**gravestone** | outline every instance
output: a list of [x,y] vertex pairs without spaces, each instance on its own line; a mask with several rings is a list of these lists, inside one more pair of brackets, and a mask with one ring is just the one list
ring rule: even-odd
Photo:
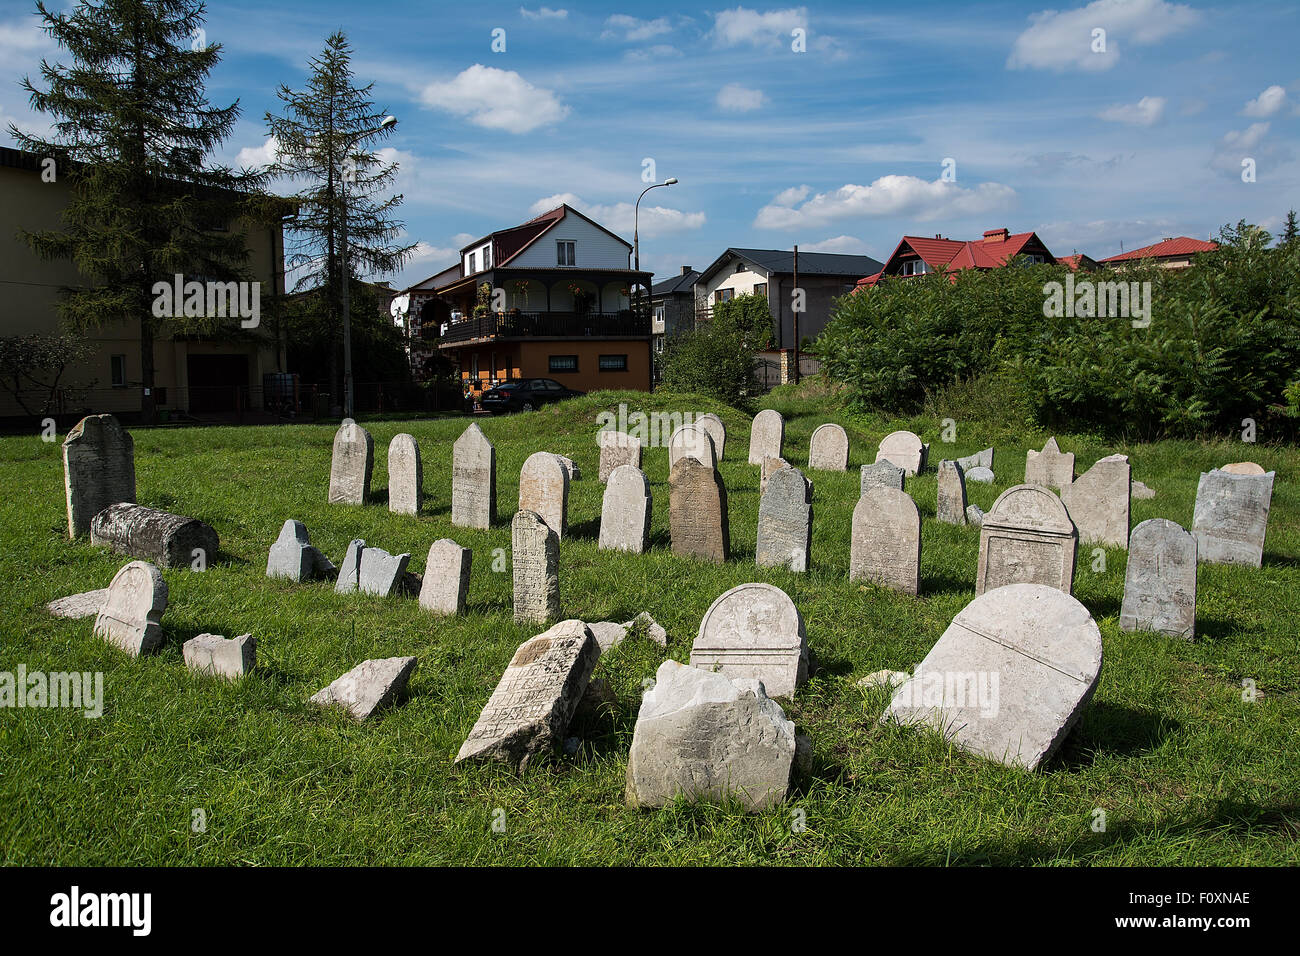
[[500,760],[523,771],[534,755],[558,747],[565,739],[572,716],[583,696],[602,651],[590,629],[580,620],[565,620],[520,645],[456,757],[456,761],[489,759]]
[[1131,467],[1127,456],[1117,454],[1102,458],[1062,492],[1061,499],[1077,529],[1080,543],[1094,543],[1123,548],[1128,548],[1131,490]]
[[1133,530],[1130,540],[1119,626],[1123,631],[1152,631],[1190,640],[1194,640],[1197,581],[1197,544],[1195,536],[1171,520],[1156,518],[1141,522]]
[[972,503],[967,505],[966,514],[968,523],[975,526],[982,526],[985,514],[984,510],[977,505]]
[[955,460],[969,476],[971,470],[977,468],[985,468],[992,472],[994,457],[994,448],[990,447],[968,456]]
[[860,497],[866,494],[869,489],[876,487],[887,487],[900,491],[904,491],[905,479],[904,470],[888,460],[882,460],[875,463],[862,466],[860,474]]
[[1077,532],[1062,501],[1043,485],[1023,484],[1004,490],[982,521],[976,590],[977,595],[1011,584],[1023,583],[1044,584],[1071,593],[1077,548]]
[[669,470],[680,460],[686,457],[694,458],[716,469],[718,458],[716,448],[707,428],[700,424],[693,423],[683,425],[674,430],[669,441]]
[[920,581],[921,520],[919,510],[913,500],[906,492],[890,487],[875,487],[867,490],[855,505],[852,520],[849,579],[853,581],[869,581],[908,594],[919,595]]
[[906,475],[913,476],[923,469],[926,448],[916,434],[905,430],[899,430],[888,435],[880,442],[875,462],[888,461],[902,469]]
[[1069,488],[1074,479],[1075,453],[1061,453],[1056,440],[1053,436],[1047,442],[1041,452],[1031,450],[1027,452],[1025,476],[1025,483],[1063,490]]
[[532,511],[541,516],[556,533],[557,537],[562,539],[567,529],[567,509],[570,479],[569,473],[559,460],[559,456],[545,452],[537,452],[527,459],[520,473],[519,498],[519,511]]
[[285,578],[296,581],[305,581],[315,577],[325,577],[338,570],[327,557],[310,543],[308,530],[303,523],[294,519],[287,519],[276,541],[272,544],[268,556],[266,575],[273,578]]
[[362,593],[380,596],[396,595],[405,582],[406,572],[410,557],[409,553],[394,555],[382,549],[362,546],[356,588]]
[[365,720],[377,711],[404,698],[409,679],[418,662],[416,656],[366,660],[309,698],[311,702],[322,707],[340,707],[356,720]]
[[1051,586],[1023,583],[993,589],[975,598],[957,616],[915,671],[911,679],[897,690],[881,721],[929,725],[964,750],[1003,764],[1035,770],[1050,758],[1074,726],[1095,689],[1102,664],[1102,645],[1099,630],[1086,608],[1073,597]]
[[366,545],[363,539],[353,539],[349,544],[339,568],[335,584],[335,593],[350,593],[358,589],[361,558]]
[[142,561],[132,561],[118,571],[110,584],[107,597],[94,622],[93,634],[110,642],[133,656],[151,653],[159,649],[163,641],[160,620],[168,604],[168,588],[158,568],[152,564]]
[[1247,475],[1264,475],[1266,473],[1263,467],[1253,462],[1244,461],[1224,465],[1219,470],[1232,474]]
[[992,484],[995,480],[995,474],[991,469],[981,466],[977,466],[965,471],[965,476],[966,480],[986,484]]
[[429,550],[418,599],[420,607],[439,615],[456,615],[465,613],[472,564],[472,550],[460,546],[453,540],[444,538],[434,542]]
[[374,457],[374,440],[367,431],[350,419],[345,419],[334,437],[328,501],[333,504],[365,505],[369,497]]
[[389,508],[391,512],[412,515],[420,514],[423,502],[423,472],[420,449],[414,437],[402,432],[391,440],[388,451]]
[[810,440],[809,470],[846,471],[849,454],[849,440],[846,432],[840,425],[832,423],[824,423],[814,430]]
[[773,458],[769,457],[764,459],[760,469],[760,496],[766,491],[767,485],[771,474],[780,468],[789,467],[789,463],[782,458]]
[[652,502],[649,481],[641,470],[631,465],[620,465],[609,477],[603,497],[598,548],[643,553],[647,548],[652,514]]
[[92,545],[109,547],[117,552],[152,561],[163,567],[205,570],[208,563],[215,560],[219,547],[219,539],[214,529],[202,521],[161,511],[133,503],[121,502],[107,507],[92,519],[90,531]]
[[560,612],[558,564],[559,540],[555,532],[540,515],[530,511],[519,511],[512,520],[512,560],[514,621],[521,623],[543,623],[558,617]]
[[571,484],[581,478],[581,471],[576,462],[569,458],[561,455],[555,455],[556,459],[565,470],[569,478]]
[[812,526],[811,488],[803,475],[797,468],[787,467],[773,472],[760,499],[757,530],[756,565],[762,567],[779,567],[798,572],[806,571],[809,567]]
[[964,471],[957,461],[945,460],[940,462],[937,471],[937,494],[936,515],[937,521],[957,525],[967,525],[966,509],[967,501]]
[[1271,472],[1261,475],[1234,474],[1217,469],[1200,475],[1194,511],[1193,530],[1197,540],[1198,558],[1200,562],[1239,564],[1257,568],[1261,566],[1275,473]]
[[75,619],[97,616],[108,599],[108,587],[85,592],[81,592],[53,600],[46,604],[46,611],[53,616]]
[[248,633],[228,640],[221,635],[201,634],[183,644],[183,659],[189,669],[202,674],[236,679],[249,673],[254,669],[256,660],[256,639]]
[[1138,480],[1132,480],[1131,485],[1131,496],[1135,499],[1152,499],[1156,497],[1156,491]]
[[451,521],[453,525],[488,530],[497,518],[496,456],[494,447],[476,423],[471,423],[453,445]]
[[599,478],[601,483],[606,483],[610,475],[618,466],[628,464],[640,470],[642,461],[642,441],[637,437],[613,430],[599,432],[600,455]]
[[752,423],[748,455],[748,464],[760,466],[766,457],[781,458],[783,454],[784,422],[781,414],[771,409],[764,409],[755,416]]
[[706,429],[713,443],[717,461],[720,462],[724,459],[727,433],[725,425],[717,414],[709,412],[697,417],[694,422]]
[[675,555],[723,564],[729,558],[729,528],[726,490],[720,475],[714,468],[688,456],[678,461],[669,474],[670,500],[670,527],[671,549]]
[[721,673],[730,679],[751,678],[760,680],[772,697],[790,696],[807,680],[809,652],[803,619],[792,601],[783,590],[765,583],[746,583],[728,590],[716,599],[703,617],[688,660],[691,666]]
[[102,414],[85,417],[67,433],[62,446],[62,451],[69,539],[89,534],[92,518],[112,504],[136,501],[136,487],[133,440],[112,414]]

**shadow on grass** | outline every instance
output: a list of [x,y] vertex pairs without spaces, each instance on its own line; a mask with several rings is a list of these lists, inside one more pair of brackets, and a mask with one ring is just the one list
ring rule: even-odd
[[1156,711],[1138,709],[1103,701],[1090,703],[1081,721],[1064,743],[1056,756],[1048,765],[1049,770],[1076,772],[1090,766],[1099,755],[1135,756],[1153,751],[1167,738],[1181,729],[1180,723]]
[[954,594],[964,594],[969,595],[973,598],[976,580],[940,572],[928,572],[922,571],[920,597]]
[[570,524],[566,530],[565,537],[575,539],[594,541],[598,540],[601,520],[597,517],[575,524]]

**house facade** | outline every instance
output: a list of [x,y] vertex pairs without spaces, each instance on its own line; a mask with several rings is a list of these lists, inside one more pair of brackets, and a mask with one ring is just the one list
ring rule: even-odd
[[1150,263],[1171,269],[1180,269],[1189,267],[1197,254],[1215,250],[1219,247],[1216,242],[1186,237],[1163,238],[1160,242],[1106,258],[1100,261],[1103,266],[1114,268],[1140,263]]
[[861,279],[856,286],[867,289],[886,277],[908,277],[942,271],[955,272],[967,269],[989,269],[1000,268],[1018,257],[1031,264],[1054,264],[1057,260],[1034,231],[1011,235],[1006,227],[985,231],[981,239],[968,241],[950,239],[937,235],[933,237],[904,236],[880,270]]
[[680,332],[693,330],[695,320],[695,300],[694,285],[701,274],[688,265],[684,265],[678,274],[653,285],[651,295],[653,344],[656,352],[662,352],[665,340]]

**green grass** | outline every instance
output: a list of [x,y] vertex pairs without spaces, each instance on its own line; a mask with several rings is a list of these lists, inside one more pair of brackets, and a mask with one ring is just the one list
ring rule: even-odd
[[[750,417],[696,396],[601,393],[538,412],[479,422],[497,447],[500,524],[485,532],[450,526],[450,449],[465,419],[366,423],[377,443],[373,503],[364,509],[325,504],[334,425],[135,431],[139,502],[206,520],[220,532],[222,551],[206,572],[164,571],[170,590],[162,653],[134,660],[91,636],[91,622],[51,619],[41,608],[51,598],[106,585],[125,558],[65,538],[60,448],[35,436],[0,438],[0,609],[0,671],[104,671],[107,707],[98,721],[59,709],[0,710],[0,854],[10,864],[1272,864],[1300,863],[1300,538],[1296,448],[1183,441],[1118,447],[1061,435],[1083,469],[1101,455],[1124,451],[1157,498],[1133,503],[1133,523],[1159,515],[1189,527],[1199,472],[1246,458],[1278,471],[1263,569],[1200,567],[1197,643],[1117,630],[1126,552],[1107,549],[1105,571],[1094,572],[1091,547],[1081,547],[1074,591],[1099,621],[1106,652],[1099,688],[1080,724],[1047,768],[1031,775],[962,754],[931,733],[879,725],[887,695],[858,689],[854,681],[877,668],[913,669],[973,594],[979,531],[936,524],[934,473],[908,481],[923,515],[922,596],[919,600],[847,581],[850,521],[862,465],[887,431],[908,426],[932,442],[932,462],[996,444],[996,486],[971,484],[969,498],[984,508],[1023,476],[1025,450],[1046,438],[959,420],[956,444],[940,444],[938,418],[891,419],[846,413],[833,399],[770,398],[787,416],[786,459],[804,467],[812,428],[826,420],[843,423],[852,439],[849,473],[815,473],[812,570],[801,575],[754,567],[759,469],[745,464]],[[623,804],[626,760],[643,679],[652,676],[665,652],[636,638],[604,656],[595,672],[618,692],[618,708],[576,728],[581,750],[538,762],[522,777],[500,767],[453,767],[454,757],[517,645],[537,631],[511,622],[511,574],[493,569],[493,549],[506,549],[522,462],[537,449],[571,456],[584,471],[570,496],[570,534],[561,545],[561,597],[565,617],[621,621],[648,610],[670,633],[669,657],[685,662],[702,613],[728,587],[763,580],[785,589],[800,607],[820,669],[785,710],[814,741],[814,771],[785,806],[754,816],[732,807],[678,805],[656,811],[632,811]],[[651,550],[643,556],[598,552],[597,414],[625,402],[634,410],[719,411],[729,430],[725,462],[734,559],[720,568],[677,559],[668,552],[666,448],[648,449],[644,460],[655,500]],[[433,540],[448,536],[475,551],[467,616],[436,620],[409,599],[335,595],[327,582],[297,585],[264,577],[266,552],[287,517],[301,519],[335,562],[354,536],[393,552],[409,551],[419,572]],[[361,725],[305,703],[312,693],[366,657],[418,655],[408,702]],[[259,671],[236,685],[194,676],[182,666],[180,644],[197,633],[251,633],[258,638]],[[425,461],[426,514],[418,519],[386,511],[386,444],[400,430],[416,435]],[[1243,702],[1242,679],[1256,680],[1260,699]],[[1091,830],[1095,807],[1107,810],[1106,832]],[[194,809],[205,811],[207,832],[191,831]],[[793,809],[806,812],[806,830],[792,832]],[[505,834],[492,832],[496,809],[504,810]]]

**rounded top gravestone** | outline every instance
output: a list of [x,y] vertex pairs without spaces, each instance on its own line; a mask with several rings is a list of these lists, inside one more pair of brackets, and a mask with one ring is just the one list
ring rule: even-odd
[[570,480],[569,473],[556,455],[548,452],[537,452],[529,457],[520,472],[518,510],[535,512],[554,530],[559,538],[563,538],[567,530],[567,508]]
[[161,646],[163,639],[160,620],[168,601],[168,587],[156,565],[143,561],[132,561],[121,568],[115,575],[109,587],[105,601],[95,620],[93,633],[135,656],[149,653]]
[[717,414],[710,412],[701,415],[696,418],[695,423],[705,428],[713,442],[716,453],[717,461],[724,460],[727,433],[725,425]]
[[906,430],[899,430],[889,434],[880,442],[875,462],[886,460],[903,470],[906,476],[914,476],[921,470],[924,451],[922,441],[916,434]]
[[752,678],[760,680],[770,696],[790,696],[806,678],[808,653],[804,622],[794,603],[783,590],[765,583],[746,583],[728,590],[716,599],[703,617],[690,656],[690,666],[723,673],[729,678]]
[[1049,489],[1037,484],[1021,484],[1005,490],[982,520],[976,587],[977,595],[1009,584],[1026,583],[1049,585],[1069,593],[1072,588],[1078,534],[1062,501]]
[[680,426],[671,434],[669,441],[669,470],[680,460],[688,456],[716,469],[719,456],[713,440],[707,427],[697,422]]
[[1001,524],[1019,528],[1026,527],[1061,533],[1073,533],[1075,529],[1067,510],[1058,496],[1043,486],[1032,484],[1020,484],[1007,489],[998,496],[985,518],[985,526]]
[[766,457],[781,458],[784,434],[784,420],[778,411],[771,409],[764,409],[755,416],[752,423],[748,459],[748,464],[761,466]]
[[814,430],[810,442],[809,468],[819,470],[846,471],[849,453],[849,440],[846,432],[840,425],[833,423],[824,423]]

